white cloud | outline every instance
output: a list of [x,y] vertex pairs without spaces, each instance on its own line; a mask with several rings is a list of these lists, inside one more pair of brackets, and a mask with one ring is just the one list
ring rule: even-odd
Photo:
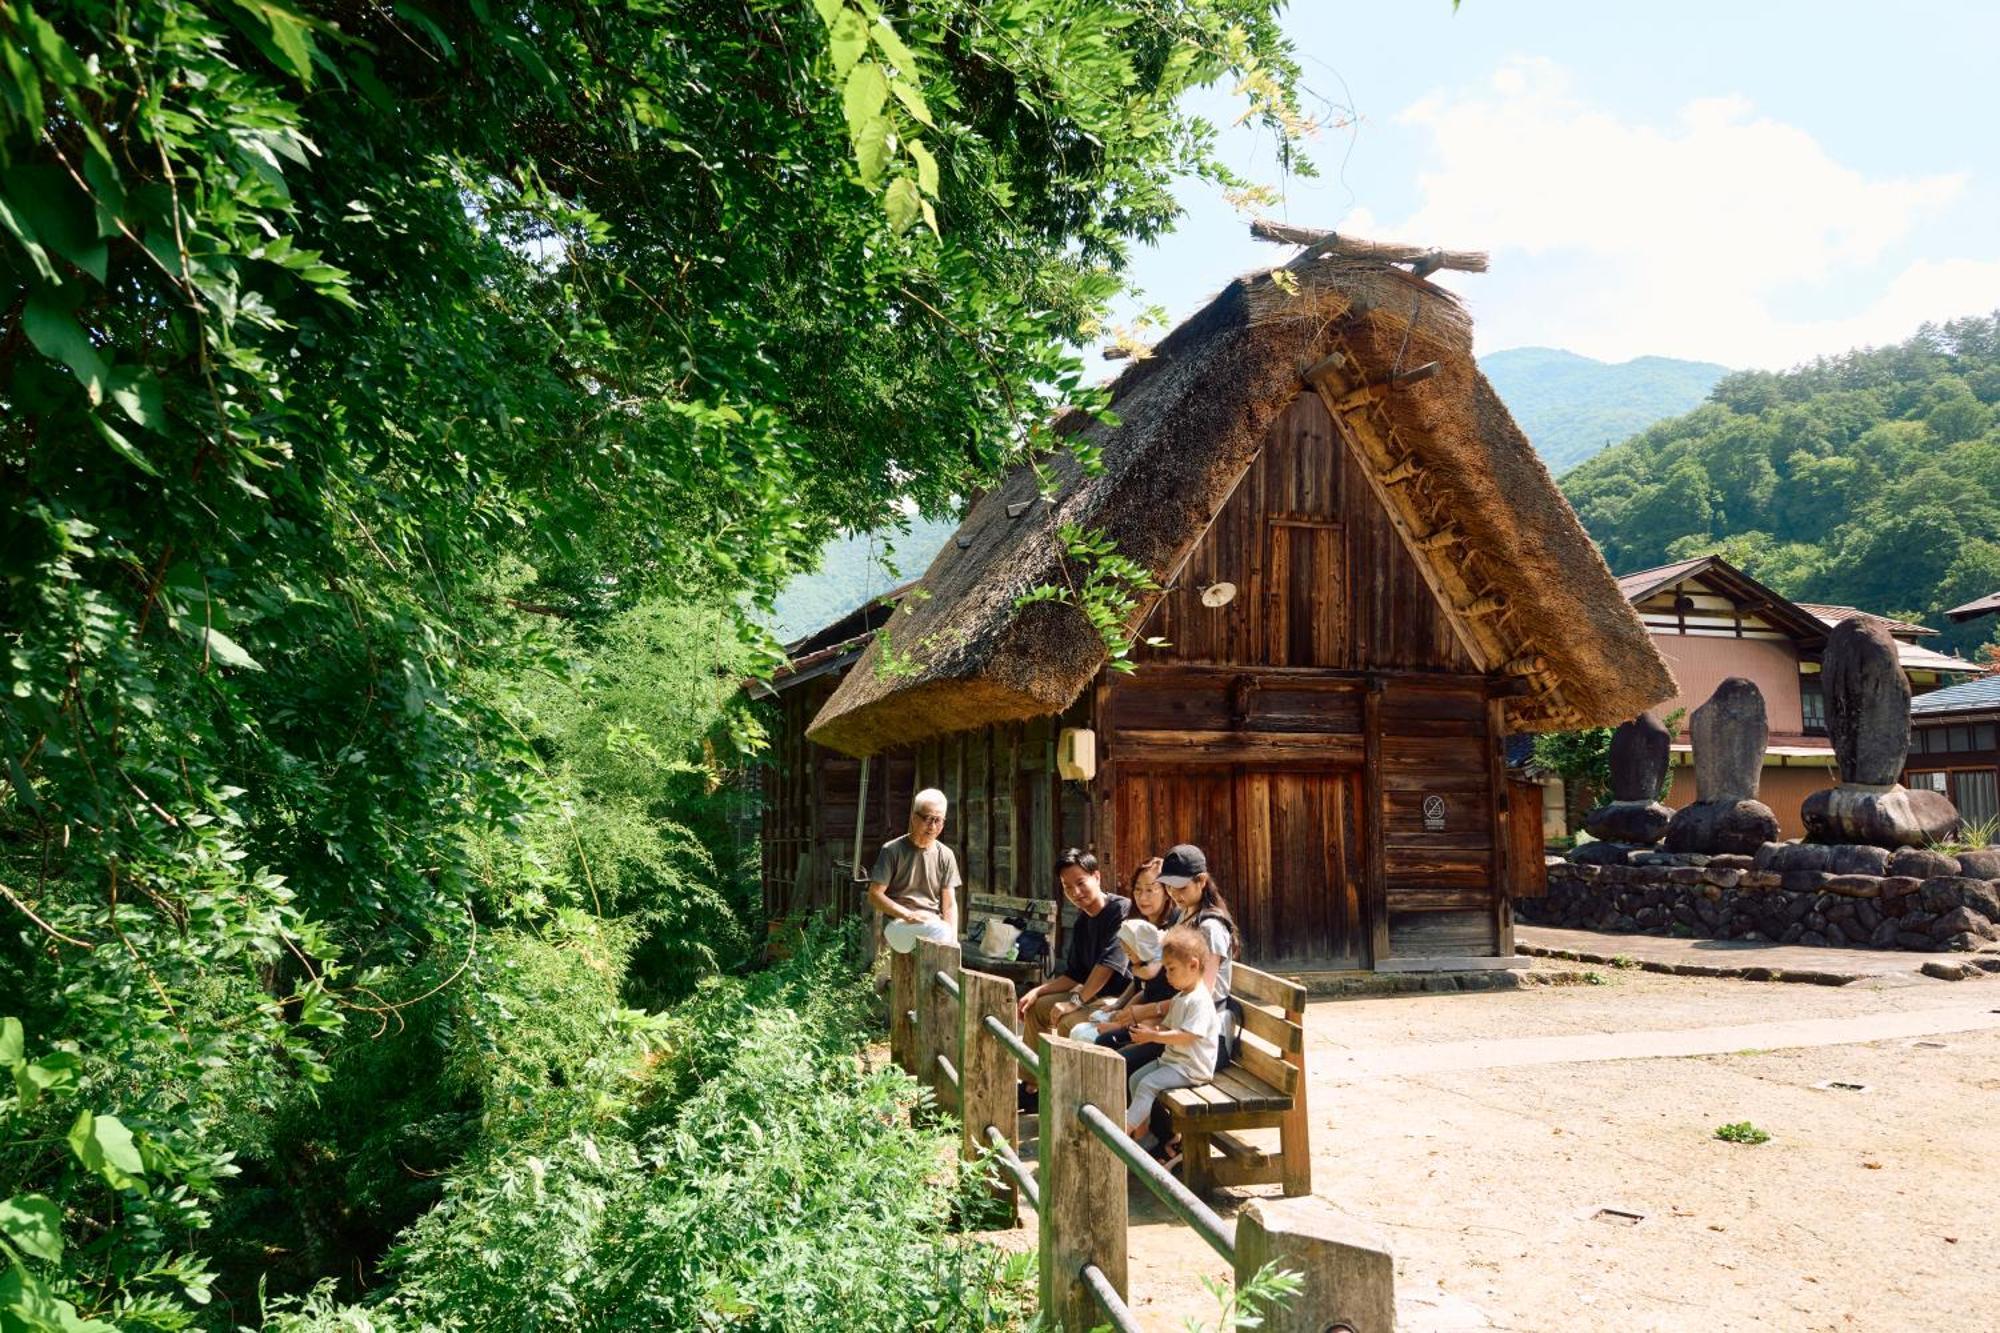
[[[1649,352],[1780,367],[1815,354],[1906,337],[1919,322],[2000,307],[2000,259],[1909,260],[1912,233],[1962,198],[1969,180],[1962,174],[1876,179],[1839,163],[1806,131],[1762,115],[1742,96],[1689,101],[1670,121],[1646,124],[1584,101],[1561,68],[1543,59],[1503,63],[1485,87],[1428,95],[1398,118],[1429,141],[1428,165],[1418,176],[1419,202],[1412,216],[1389,223],[1353,216],[1344,224],[1353,231],[1493,249],[1496,274],[1458,284],[1475,304],[1485,348],[1541,342],[1615,360]],[[1787,317],[1787,307],[1827,312],[1810,318]]]

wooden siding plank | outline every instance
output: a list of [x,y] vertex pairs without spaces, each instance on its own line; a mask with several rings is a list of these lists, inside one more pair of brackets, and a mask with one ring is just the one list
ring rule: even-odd
[[1385,776],[1382,767],[1382,729],[1381,714],[1384,690],[1372,687],[1364,698],[1364,737],[1362,846],[1366,869],[1363,884],[1365,917],[1369,931],[1371,965],[1378,966],[1393,954],[1387,906],[1384,838]]

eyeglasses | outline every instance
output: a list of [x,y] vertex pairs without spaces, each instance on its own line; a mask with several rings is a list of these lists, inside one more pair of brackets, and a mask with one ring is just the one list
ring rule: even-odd
[[945,821],[945,816],[941,814],[919,814],[914,817],[916,822],[926,825],[936,825],[941,827]]

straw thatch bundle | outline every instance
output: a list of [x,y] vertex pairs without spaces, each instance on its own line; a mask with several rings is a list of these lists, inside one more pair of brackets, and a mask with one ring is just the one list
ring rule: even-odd
[[[1338,412],[1357,448],[1366,441],[1404,456],[1407,479],[1387,492],[1416,536],[1455,523],[1464,540],[1422,551],[1449,602],[1454,589],[1476,613],[1456,618],[1478,661],[1523,680],[1523,693],[1509,701],[1510,722],[1523,730],[1617,722],[1673,694],[1673,681],[1551,477],[1472,361],[1469,321],[1452,295],[1389,263],[1335,253],[1289,270],[1290,283],[1264,272],[1238,280],[1121,375],[1113,386],[1114,427],[1068,415],[1057,429],[1080,432],[1102,450],[1103,472],[1087,477],[1066,450],[1044,462],[1060,481],[1053,504],[1042,501],[1032,470],[1018,467],[981,499],[885,628],[855,665],[809,729],[813,741],[856,755],[992,724],[1058,713],[1090,683],[1107,658],[1102,642],[1076,609],[1060,601],[1016,605],[1024,592],[1066,578],[1058,529],[1068,522],[1101,531],[1163,583],[1178,569],[1257,451],[1271,423],[1305,387],[1301,375],[1339,351],[1345,361],[1319,391],[1368,399]],[[1437,368],[1415,383],[1396,378],[1431,361]],[[1394,382],[1378,397],[1366,386]]]

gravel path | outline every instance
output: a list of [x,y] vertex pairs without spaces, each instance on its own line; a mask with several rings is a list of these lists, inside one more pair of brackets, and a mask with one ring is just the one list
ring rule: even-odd
[[[2000,1094],[2000,982],[1869,983],[1829,988],[1616,972],[1601,986],[1315,1003],[1308,1016],[1316,1191],[1388,1235],[1396,1252],[1404,1330],[1961,1329],[2000,1327],[2000,1288],[1991,1265],[2000,1245],[1991,1152]],[[1198,1281],[1223,1266],[1185,1230],[1168,1224],[1148,1196],[1134,1194],[1132,1292],[1146,1327],[1179,1330],[1189,1315],[1213,1323],[1215,1306]],[[1748,1119],[1773,1137],[1758,1147],[1715,1140],[1715,1127]],[[1605,1206],[1645,1215],[1635,1226],[1597,1218]],[[1865,1085],[1865,1092],[1815,1088],[1826,1081]]]

